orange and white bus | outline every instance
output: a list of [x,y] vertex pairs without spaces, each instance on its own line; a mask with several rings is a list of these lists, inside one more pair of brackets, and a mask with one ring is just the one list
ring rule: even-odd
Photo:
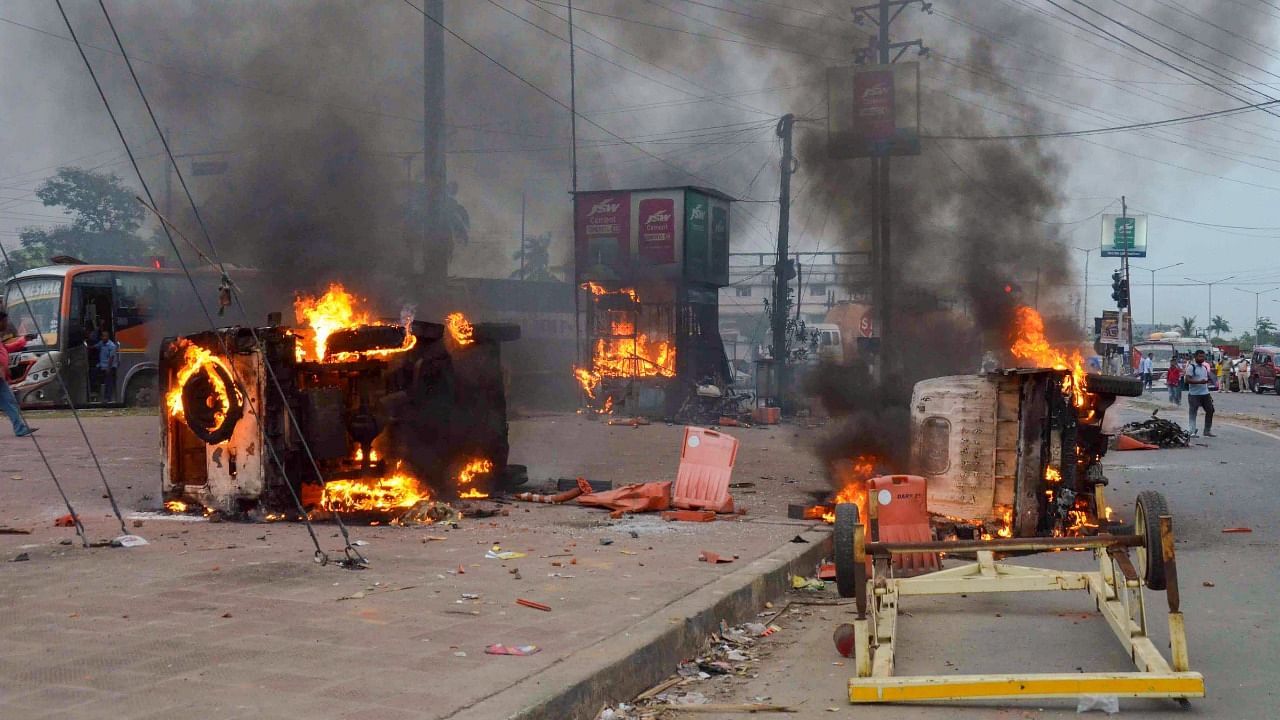
[[[39,336],[10,358],[10,384],[22,408],[48,408],[68,405],[55,371],[61,372],[75,407],[111,405],[153,405],[157,404],[158,347],[162,338],[209,329],[186,275],[177,269],[85,264],[60,264],[27,270],[10,278],[5,285],[4,305],[8,313],[9,331],[21,335],[39,332]],[[106,393],[86,342],[109,331],[119,344],[119,363],[112,392]],[[219,273],[207,267],[192,272],[202,299],[211,312],[217,312]]]

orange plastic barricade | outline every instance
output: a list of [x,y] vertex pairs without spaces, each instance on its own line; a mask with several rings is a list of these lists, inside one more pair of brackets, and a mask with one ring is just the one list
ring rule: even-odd
[[627,512],[634,513],[667,510],[670,506],[671,481],[629,484],[620,488],[604,492],[583,494],[577,498],[580,505],[606,508],[618,512]]
[[739,442],[736,438],[713,430],[695,427],[685,427],[680,463],[673,493],[673,505],[680,509],[711,510],[723,513],[733,513],[733,502],[728,491]]
[[[923,477],[911,475],[893,475],[873,478],[868,481],[869,503],[874,504],[872,515],[878,522],[878,540],[882,542],[925,542],[933,540],[927,507],[927,481]],[[894,554],[893,559],[896,574],[903,576],[919,575],[940,569],[940,560],[937,553]]]

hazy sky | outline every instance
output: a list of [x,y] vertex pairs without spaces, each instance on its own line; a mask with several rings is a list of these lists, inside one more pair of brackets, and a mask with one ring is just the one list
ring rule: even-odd
[[[935,0],[935,15],[905,12],[898,37],[923,37],[934,53],[922,61],[926,130],[930,104],[965,103],[979,108],[1002,133],[1092,129],[1228,109],[1280,96],[1280,53],[1270,48],[1280,24],[1280,8],[1252,0],[1088,0],[1096,15],[1071,2],[1063,4],[1127,41],[1236,95],[1232,98],[1107,37],[1042,0]],[[848,5],[831,0],[704,0],[581,0],[583,34],[578,41],[596,55],[578,54],[581,108],[600,124],[630,139],[666,133],[668,143],[643,146],[697,172],[714,173],[728,192],[763,200],[777,194],[777,147],[767,114],[825,112],[824,90],[786,82],[785,73],[766,72],[793,59],[775,30],[806,27],[825,43],[866,32],[849,22]],[[1208,316],[1208,289],[1183,279],[1212,280],[1236,276],[1213,289],[1213,311],[1241,330],[1254,322],[1254,292],[1280,287],[1280,167],[1280,117],[1257,111],[1147,130],[1040,141],[1069,169],[1062,210],[1043,224],[1074,247],[1090,249],[1088,314],[1110,306],[1110,274],[1119,261],[1099,258],[1100,212],[1117,212],[1125,194],[1131,212],[1149,212],[1150,256],[1134,263],[1150,268],[1183,263],[1158,275],[1156,320]],[[48,0],[8,0],[0,5],[0,187],[0,241],[12,247],[19,227],[57,222],[57,212],[34,201],[32,189],[59,165],[101,166],[134,182],[120,146],[73,45],[53,36],[67,34],[55,5]],[[448,63],[457,83],[492,84],[542,112],[537,126],[519,129],[538,138],[457,131],[449,136],[451,170],[476,225],[477,244],[459,252],[454,273],[505,276],[512,268],[522,189],[529,198],[529,232],[567,229],[567,114],[451,38]],[[560,2],[448,2],[448,24],[518,72],[537,75],[552,95],[568,100],[560,41],[516,19],[500,6],[562,34]],[[589,126],[580,129],[586,183],[638,183],[671,170]],[[950,86],[966,44],[983,35],[992,41],[1003,78],[1024,93],[1021,105],[998,102],[977,91]],[[756,202],[735,208],[735,249],[761,251],[772,245],[777,207]],[[793,242],[804,248],[836,246],[819,208],[800,195],[792,212]],[[365,0],[391,34],[412,48],[423,18],[398,0]],[[161,65],[178,53],[163,23],[142,31],[122,23],[121,34]],[[375,100],[420,113],[420,88],[408,73],[369,90]],[[670,134],[678,130],[736,124],[739,132],[682,155]],[[158,144],[139,113],[125,112],[126,126],[152,172],[158,172]],[[1054,47],[1031,47],[994,21],[1013,17],[1058,39]],[[103,43],[95,1],[65,0],[74,20]],[[1150,272],[1134,270],[1136,319],[1147,323],[1151,316]],[[179,150],[204,150],[217,139],[202,131],[175,128]],[[1195,58],[1200,67],[1103,19],[1102,13]],[[508,148],[542,146],[536,167],[517,163]],[[1261,314],[1280,319],[1280,291],[1261,297]],[[483,111],[450,107],[451,122],[483,122]],[[689,46],[724,55],[721,65],[690,61]],[[608,17],[642,17],[685,32],[661,31]],[[412,148],[416,130],[405,122],[402,144],[388,151]],[[639,60],[662,63],[664,40],[675,57],[662,71]],[[1002,207],[992,203],[991,233],[1000,234]],[[712,93],[734,97],[709,104],[689,98]],[[1085,252],[1071,252],[1078,277],[1083,273]],[[1053,284],[1061,268],[1044,268],[1043,282]],[[240,12],[272,3],[240,0]],[[405,60],[407,69],[421,71],[419,56]],[[658,107],[616,112],[641,101]],[[91,51],[90,60],[107,63],[107,55]],[[290,27],[280,27],[281,42],[289,42]],[[341,55],[342,37],[334,37],[334,53]],[[803,188],[803,166],[792,185]],[[821,123],[800,130],[821,133]]]

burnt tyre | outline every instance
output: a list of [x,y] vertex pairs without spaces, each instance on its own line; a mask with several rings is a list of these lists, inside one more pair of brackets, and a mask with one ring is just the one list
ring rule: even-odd
[[865,586],[866,580],[865,562],[859,562],[856,558],[856,535],[859,518],[858,506],[854,503],[840,503],[835,506],[835,517],[833,542],[836,572],[836,583],[838,592],[841,597],[855,597],[858,593],[860,584]]
[[129,407],[156,407],[159,399],[158,382],[157,374],[150,372],[140,372],[128,381],[124,396],[125,404]]
[[1142,491],[1137,498],[1134,522],[1134,532],[1143,538],[1143,544],[1137,547],[1137,569],[1147,587],[1152,590],[1165,590],[1167,585],[1160,531],[1159,516],[1170,514],[1167,502],[1162,494],[1156,491]]
[[1085,388],[1089,393],[1112,395],[1124,397],[1141,397],[1144,393],[1145,387],[1143,382],[1140,378],[1123,376],[1090,374],[1085,377]]

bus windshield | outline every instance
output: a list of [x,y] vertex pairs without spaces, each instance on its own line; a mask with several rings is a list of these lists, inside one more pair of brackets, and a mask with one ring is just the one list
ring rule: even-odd
[[30,277],[11,281],[6,286],[5,301],[10,326],[17,335],[25,335],[38,332],[42,335],[29,343],[27,347],[57,348],[60,327],[59,316],[63,279],[59,277]]

